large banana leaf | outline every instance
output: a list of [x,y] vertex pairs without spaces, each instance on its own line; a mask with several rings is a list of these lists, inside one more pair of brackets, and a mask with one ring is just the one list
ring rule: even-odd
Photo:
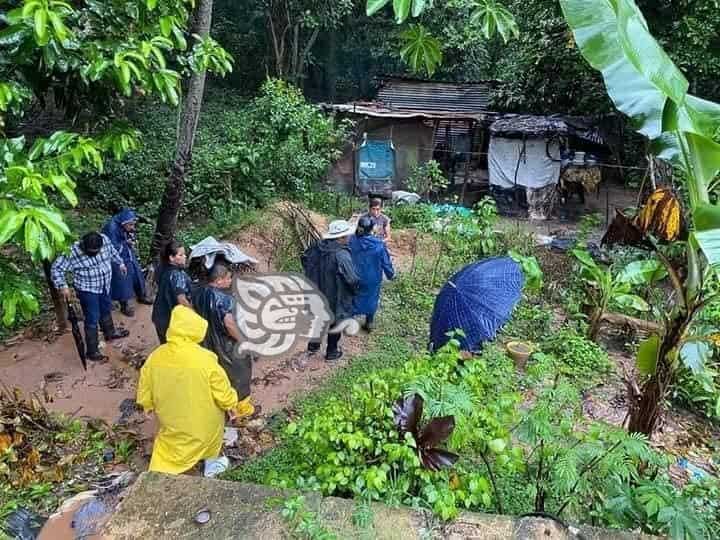
[[[631,118],[636,129],[652,140],[652,148],[661,157],[678,161],[687,171],[693,184],[690,188],[692,210],[708,202],[707,186],[720,170],[720,146],[712,140],[720,131],[720,105],[689,95],[687,80],[650,33],[645,19],[633,0],[560,0],[565,17],[574,34],[576,43],[586,60],[602,73],[609,95],[618,109]],[[710,263],[714,265],[720,264],[720,224],[713,223],[708,229],[696,229],[695,238]]]

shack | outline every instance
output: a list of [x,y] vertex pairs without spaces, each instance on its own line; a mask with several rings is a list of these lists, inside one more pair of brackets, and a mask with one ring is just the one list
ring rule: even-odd
[[600,165],[611,157],[611,152],[606,141],[607,123],[599,119],[558,115],[546,116],[516,115],[505,115],[489,125],[490,139],[488,149],[490,187],[494,197],[499,200],[510,199],[527,208],[531,219],[547,219],[557,201],[564,202],[574,192],[584,204],[585,194],[596,192],[603,178]]
[[[406,181],[415,167],[432,159],[438,161],[453,186],[470,191],[468,186],[483,184],[487,187],[487,132],[488,118],[496,118],[489,110],[492,82],[450,83],[391,77],[379,80],[379,89],[375,100],[340,104],[321,104],[322,109],[356,120],[355,135],[345,148],[341,157],[333,166],[328,176],[328,184],[338,190],[363,193],[375,190],[362,180],[373,177],[373,172],[383,170],[376,178],[384,177],[389,166],[393,175],[388,184],[391,189],[407,189]],[[367,163],[360,154],[369,143],[373,143],[372,152],[394,162]]]

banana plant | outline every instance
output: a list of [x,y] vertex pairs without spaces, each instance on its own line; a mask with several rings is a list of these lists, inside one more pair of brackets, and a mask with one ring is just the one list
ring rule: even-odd
[[713,140],[720,131],[720,105],[689,94],[689,84],[687,79],[649,32],[647,23],[633,0],[559,0],[565,17],[573,33],[576,45],[589,64],[602,73],[608,93],[618,110],[630,117],[635,129],[650,139],[652,149],[658,157],[671,161],[685,178],[691,222],[691,231],[685,247],[686,266],[681,273],[666,260],[670,276],[686,276],[682,282],[678,277],[673,283],[675,289],[674,306],[667,315],[663,333],[653,336],[641,346],[645,376],[639,395],[633,396],[628,429],[650,435],[654,430],[662,408],[662,404],[674,386],[679,362],[683,361],[682,347],[696,315],[709,300],[704,285],[712,272],[716,272],[720,264],[720,207],[710,203],[709,189],[720,169],[720,145]]
[[596,340],[604,314],[611,309],[623,311],[630,310],[643,313],[650,311],[650,306],[644,299],[632,292],[633,288],[639,285],[655,282],[665,277],[667,273],[660,262],[654,259],[631,262],[619,272],[614,274],[610,269],[597,264],[586,250],[575,249],[570,252],[579,263],[581,269],[580,276],[589,286],[587,298],[592,308],[589,324],[588,334],[591,340]]

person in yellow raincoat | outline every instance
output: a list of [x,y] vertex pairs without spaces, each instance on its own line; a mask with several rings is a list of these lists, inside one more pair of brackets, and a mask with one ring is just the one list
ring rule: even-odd
[[218,458],[222,447],[226,412],[234,411],[238,404],[238,397],[222,367],[218,363],[217,356],[199,345],[205,336],[208,323],[191,309],[178,304],[172,311],[167,336],[167,343],[157,348],[148,358],[141,370],[137,393],[137,402],[147,412],[155,412],[159,423],[159,431],[155,440],[149,470],[173,474],[180,474],[189,470],[201,460]]

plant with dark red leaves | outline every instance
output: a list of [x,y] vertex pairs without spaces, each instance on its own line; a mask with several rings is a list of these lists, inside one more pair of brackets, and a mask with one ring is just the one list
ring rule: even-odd
[[419,422],[422,416],[424,400],[419,394],[414,394],[398,399],[393,406],[394,421],[401,434],[410,433],[415,441],[419,457],[424,467],[435,472],[450,467],[460,458],[455,454],[435,447],[446,440],[452,433],[455,427],[455,421],[454,416],[439,417],[431,419],[423,429],[419,430]]

